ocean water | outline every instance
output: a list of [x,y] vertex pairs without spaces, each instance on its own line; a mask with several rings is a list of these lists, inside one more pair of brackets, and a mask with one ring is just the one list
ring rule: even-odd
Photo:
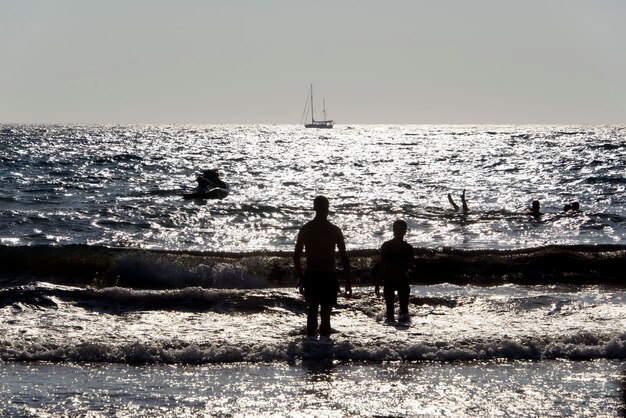
[[441,416],[453,417],[474,416],[579,416],[612,417],[624,415],[623,400],[614,394],[624,389],[624,374],[619,362],[608,360],[587,362],[546,361],[542,362],[466,362],[442,364],[437,362],[353,364],[312,361],[294,365],[277,363],[231,364],[212,364],[193,367],[182,365],[137,366],[118,364],[8,364],[0,369],[0,386],[4,397],[11,400],[4,405],[6,416],[46,417],[65,416],[132,416],[143,417],[166,416],[280,416],[299,417],[386,416],[390,417]]
[[[348,248],[378,248],[396,217],[406,218],[410,229],[408,240],[416,247],[438,247],[508,249],[557,244],[623,244],[626,236],[626,126],[409,126],[401,125],[345,126],[330,130],[305,129],[299,126],[44,126],[1,125],[0,130],[0,203],[0,243],[7,245],[48,245],[81,244],[180,250],[252,251],[261,250],[291,250],[298,227],[311,216],[312,198],[321,193],[328,196],[336,223],[343,228]],[[218,168],[233,190],[223,201],[184,201],[179,194],[195,187],[195,174],[209,167]],[[461,190],[466,189],[471,212],[463,218],[453,212],[446,195],[451,192],[459,204]],[[533,200],[540,200],[545,216],[533,223],[526,212]],[[563,205],[579,200],[582,213],[564,216]]]
[[[342,126],[326,132],[291,126],[53,126],[0,125],[0,416],[614,416],[626,413],[626,170],[626,127],[616,126]],[[341,297],[332,317],[331,337],[305,337],[305,302],[296,290],[291,255],[298,227],[312,217],[311,202],[318,193],[330,197],[332,220],[343,229],[352,262],[355,287],[352,298]],[[400,216],[409,223],[408,241],[416,248],[416,265],[411,279],[411,326],[385,325],[383,302],[373,294],[372,277],[380,244],[391,236],[391,223]],[[224,200],[184,200],[180,194],[193,188],[197,172],[216,166],[233,189]],[[451,192],[456,201],[466,188],[470,213],[455,213],[446,197]],[[526,212],[532,200],[541,200],[543,215],[537,219]],[[563,204],[579,200],[581,212],[563,213]]]
[[411,327],[384,325],[383,302],[375,297],[371,287],[356,287],[352,299],[341,298],[332,318],[333,332],[329,338],[305,337],[305,304],[294,288],[227,289],[185,288],[174,290],[138,290],[123,288],[83,288],[39,282],[0,290],[0,396],[5,416],[57,416],[65,413],[98,416],[251,416],[607,416],[615,416],[625,412],[626,348],[626,292],[623,287],[555,285],[545,286],[511,285],[488,287],[449,285],[413,285],[410,303]]

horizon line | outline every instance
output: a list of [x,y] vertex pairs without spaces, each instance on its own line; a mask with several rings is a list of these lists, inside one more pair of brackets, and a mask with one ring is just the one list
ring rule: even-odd
[[[348,122],[344,123],[335,123],[335,127],[350,127],[351,125],[372,126],[388,125],[407,126],[570,126],[574,125],[583,126],[625,126],[626,122],[414,122]],[[77,126],[84,125],[100,125],[104,126],[109,125],[133,125],[156,126],[171,125],[220,126],[234,126],[232,125],[247,126],[259,125],[266,126],[275,126],[279,125],[292,126],[305,126],[301,123],[269,122],[79,122],[57,121],[53,122],[49,121],[31,122],[19,121],[0,121],[0,125],[73,125]]]

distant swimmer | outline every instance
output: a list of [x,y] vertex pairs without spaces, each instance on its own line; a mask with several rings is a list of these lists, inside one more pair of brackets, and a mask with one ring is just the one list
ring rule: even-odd
[[568,212],[579,212],[580,210],[580,205],[578,201],[575,201],[570,204],[566,204],[564,207],[563,211],[567,213]]
[[[470,212],[469,211],[469,207],[468,207],[465,195],[466,193],[465,189],[464,188],[461,196],[462,208],[462,209],[464,213]],[[459,211],[459,207],[454,201],[451,194],[449,192],[448,197],[448,199],[455,211]]]
[[[332,308],[337,302],[337,294],[340,290],[335,260],[335,248],[337,248],[340,256],[346,283],[345,288],[346,296],[351,296],[351,289],[350,265],[343,236],[341,229],[327,220],[329,212],[329,200],[323,196],[317,196],[314,200],[315,217],[301,228],[298,234],[293,257],[300,292],[304,294],[305,299],[308,304],[307,321],[307,335],[314,336],[318,326],[318,310],[320,315],[319,335],[324,336],[329,336],[331,332],[330,320]],[[301,259],[304,250],[306,254],[306,271],[303,270]]]
[[410,318],[408,308],[410,291],[409,278],[410,270],[413,264],[414,256],[414,250],[412,246],[406,242],[404,238],[407,231],[407,223],[403,220],[396,220],[393,224],[393,239],[384,242],[380,249],[381,257],[378,272],[376,277],[375,290],[376,295],[380,297],[380,284],[382,281],[383,287],[383,291],[386,307],[386,317],[387,321],[394,321],[394,304],[395,294],[397,291],[400,308],[398,320],[401,322],[409,322]]
[[539,200],[534,200],[531,207],[530,212],[531,215],[536,218],[539,218],[542,214],[540,210],[540,204]]

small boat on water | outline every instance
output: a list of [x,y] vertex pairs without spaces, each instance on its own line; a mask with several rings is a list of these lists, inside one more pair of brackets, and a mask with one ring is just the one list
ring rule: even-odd
[[223,199],[230,193],[230,185],[222,181],[219,177],[219,173],[215,168],[210,170],[206,170],[197,177],[198,186],[190,192],[184,193],[182,195],[184,199]]
[[223,199],[229,194],[230,190],[230,185],[226,184],[226,187],[214,187],[205,191],[202,191],[195,189],[191,192],[183,193],[182,195],[184,199]]
[[313,87],[311,83],[310,90],[310,99],[308,96],[303,115],[307,115],[310,107],[311,122],[304,125],[307,128],[314,128],[329,129],[333,128],[334,123],[332,120],[328,120],[326,114],[325,100],[323,100],[323,110],[324,120],[315,120],[314,116],[313,97]]

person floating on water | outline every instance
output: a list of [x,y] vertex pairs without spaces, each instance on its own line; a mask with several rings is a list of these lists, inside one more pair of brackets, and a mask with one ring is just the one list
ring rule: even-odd
[[[465,195],[466,192],[464,188],[461,197],[462,207],[463,213],[465,213],[469,212],[469,207],[468,207]],[[448,199],[455,211],[459,211],[459,207],[454,201],[451,194],[449,192],[448,194]]]
[[398,320],[401,322],[409,322],[410,320],[408,309],[410,290],[409,281],[409,275],[414,259],[414,250],[412,246],[406,242],[404,238],[407,231],[407,223],[403,220],[396,220],[393,224],[393,239],[383,243],[380,250],[381,258],[376,278],[375,289],[375,295],[380,296],[379,286],[382,280],[383,287],[383,291],[386,307],[386,321],[395,321],[394,312],[394,304],[395,294],[397,291],[400,308]]
[[580,212],[580,205],[578,201],[575,201],[570,204],[566,204],[564,207],[563,211],[567,213],[568,212],[577,213],[575,212]]
[[[308,304],[307,317],[307,336],[314,336],[318,326],[318,310],[320,314],[319,335],[324,336],[329,336],[331,332],[330,319],[332,308],[337,302],[337,294],[339,290],[338,274],[336,270],[335,255],[335,246],[339,251],[345,279],[345,288],[346,296],[350,297],[352,293],[350,271],[350,266],[343,235],[341,229],[327,220],[329,212],[329,200],[323,196],[317,196],[314,200],[315,217],[300,229],[297,238],[293,258],[296,273],[298,280],[297,286]],[[306,271],[303,270],[301,259],[304,249],[306,253]]]
[[219,171],[216,169],[209,169],[203,171],[201,175],[196,178],[198,185],[196,189],[197,193],[205,193],[214,188],[219,188],[226,189],[227,185],[219,177]]

